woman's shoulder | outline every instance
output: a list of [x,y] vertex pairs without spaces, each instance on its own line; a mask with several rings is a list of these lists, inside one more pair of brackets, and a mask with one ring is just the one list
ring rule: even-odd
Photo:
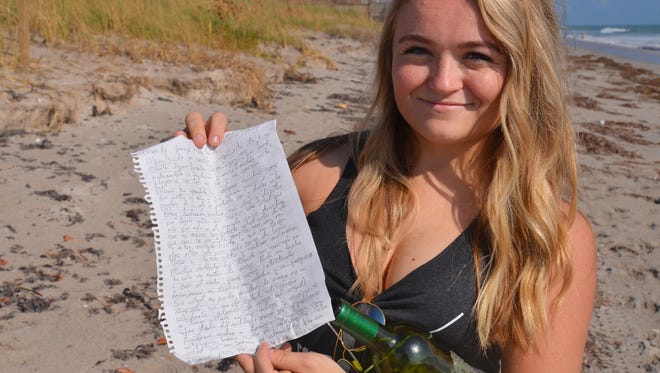
[[335,136],[315,141],[304,146],[289,157],[289,163],[292,169],[293,178],[306,215],[317,209],[323,204],[338,182],[348,162],[349,158],[355,155],[354,134]]
[[[591,257],[595,257],[596,245],[595,236],[591,225],[587,217],[580,211],[577,208],[568,228],[568,232],[573,250],[574,260],[576,254],[581,254],[583,259],[588,261]],[[564,214],[568,217],[569,215],[570,206],[568,202],[561,201],[561,207]]]
[[581,271],[585,270],[591,272],[595,272],[596,259],[597,253],[597,247],[594,233],[591,225],[586,216],[578,211],[569,229],[569,233],[573,249],[574,271]]
[[568,232],[574,256],[578,253],[582,253],[584,259],[589,260],[589,257],[595,257],[596,245],[595,236],[591,225],[588,219],[579,209],[575,209],[575,214],[570,213],[571,207],[567,201],[559,201],[561,210],[565,218],[570,219],[573,214],[568,227]]

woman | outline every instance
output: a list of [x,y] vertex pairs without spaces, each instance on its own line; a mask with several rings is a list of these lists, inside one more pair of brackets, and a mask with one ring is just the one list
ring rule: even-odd
[[[379,307],[388,323],[405,323],[430,332],[438,345],[455,352],[474,367],[490,372],[579,372],[595,293],[595,241],[587,220],[576,211],[576,166],[571,125],[566,109],[558,24],[553,0],[394,0],[384,26],[379,51],[376,81],[377,93],[371,116],[377,116],[374,128],[359,134],[321,140],[305,147],[290,157],[293,175],[321,258],[330,295]],[[254,356],[242,355],[236,358],[246,372],[343,372],[335,361],[345,362],[350,348],[325,326],[279,350],[271,350],[263,343]],[[196,144],[219,145],[227,120],[218,113],[205,122],[198,112],[186,116],[187,132]]]

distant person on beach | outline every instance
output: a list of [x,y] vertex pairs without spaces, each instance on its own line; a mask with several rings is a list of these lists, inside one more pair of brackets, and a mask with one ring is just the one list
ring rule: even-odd
[[[376,124],[357,132],[314,141],[290,156],[292,172],[325,272],[326,283],[331,297],[342,298],[383,313],[386,324],[407,324],[430,333],[437,346],[454,352],[471,365],[486,372],[579,372],[592,311],[596,279],[596,253],[594,236],[587,220],[577,210],[577,182],[573,132],[567,109],[559,22],[553,0],[394,0],[384,22],[377,62],[375,102],[366,122]],[[325,325],[277,350],[262,343],[254,356],[241,354],[235,358],[246,372],[342,372],[346,369],[359,370],[347,352],[356,350]],[[197,145],[219,146],[228,121],[220,112],[205,120],[198,112],[186,115],[186,129],[175,134],[189,136]],[[365,358],[360,363],[365,368],[371,363]]]

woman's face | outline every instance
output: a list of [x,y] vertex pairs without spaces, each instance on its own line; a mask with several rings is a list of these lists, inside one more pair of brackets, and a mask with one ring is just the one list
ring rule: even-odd
[[412,129],[415,136],[422,144],[441,145],[471,145],[486,137],[499,123],[499,101],[507,70],[507,58],[500,49],[498,41],[488,32],[474,3],[467,0],[409,0],[403,5],[396,16],[393,43],[392,75],[395,99],[400,112]]

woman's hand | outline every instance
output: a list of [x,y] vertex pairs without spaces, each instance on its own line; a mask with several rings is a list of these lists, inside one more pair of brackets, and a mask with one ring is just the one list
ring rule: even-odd
[[186,115],[185,119],[186,129],[175,132],[174,137],[182,135],[192,140],[197,147],[200,148],[205,144],[207,144],[211,147],[216,147],[220,144],[227,129],[227,119],[225,115],[219,112],[215,113],[205,121],[204,120],[202,114],[198,112],[191,112]]
[[313,352],[292,352],[290,344],[285,344],[281,349],[271,349],[267,343],[262,342],[253,356],[247,354],[243,354],[236,356],[236,360],[246,373],[283,373],[287,372],[296,373],[344,373],[344,370],[329,357],[325,355]]

